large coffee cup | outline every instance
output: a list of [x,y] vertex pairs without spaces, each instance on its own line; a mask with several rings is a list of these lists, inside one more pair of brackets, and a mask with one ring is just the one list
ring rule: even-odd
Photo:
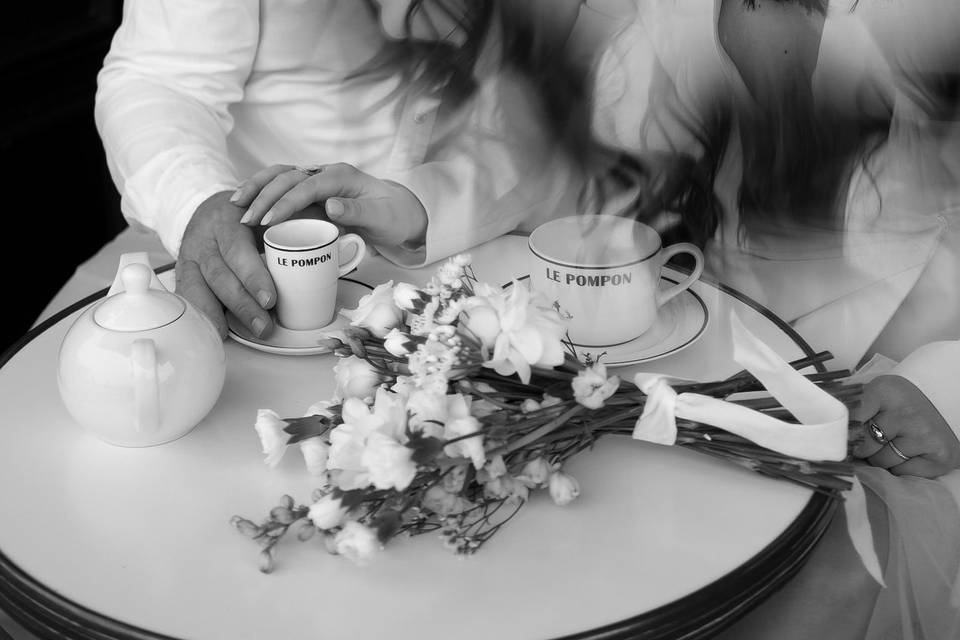
[[[663,305],[689,287],[701,276],[704,257],[699,248],[689,243],[678,243],[663,248],[660,235],[651,227],[629,218],[606,215],[583,215],[560,218],[542,224],[531,233],[528,243],[530,255],[530,286],[550,299],[567,323],[569,338],[576,346],[591,347],[613,346],[636,339],[652,326]],[[662,266],[672,257],[685,252],[694,257],[694,270],[678,283],[666,287],[661,281]]]

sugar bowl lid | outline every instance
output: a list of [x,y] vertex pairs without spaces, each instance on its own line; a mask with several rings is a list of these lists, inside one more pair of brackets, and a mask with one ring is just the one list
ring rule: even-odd
[[185,302],[175,295],[167,291],[151,287],[152,271],[148,266],[140,263],[132,263],[123,267],[120,273],[123,290],[109,297],[95,309],[93,318],[96,323],[107,330],[129,332],[155,329],[175,321],[184,314],[186,307]]

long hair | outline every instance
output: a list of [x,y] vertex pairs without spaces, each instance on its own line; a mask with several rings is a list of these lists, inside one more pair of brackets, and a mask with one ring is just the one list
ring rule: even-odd
[[[397,92],[412,89],[420,95],[436,95],[443,91],[445,105],[453,110],[468,100],[477,86],[474,71],[486,41],[494,14],[494,0],[412,0],[404,17],[406,36],[389,42],[368,62],[349,76],[347,80],[366,81],[384,78],[397,78]],[[413,36],[413,22],[419,18],[430,23],[426,5],[449,16],[463,37],[455,40],[451,34],[436,33],[436,39],[418,39]],[[374,19],[379,19],[380,6],[373,0],[365,0],[366,7]]]

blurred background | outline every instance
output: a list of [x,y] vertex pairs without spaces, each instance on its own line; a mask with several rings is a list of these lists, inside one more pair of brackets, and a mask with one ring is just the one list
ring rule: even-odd
[[4,4],[4,18],[0,23],[0,123],[0,154],[4,186],[2,198],[6,231],[2,261],[5,285],[0,353],[5,351],[27,332],[45,306],[79,265],[126,226],[119,209],[119,197],[108,174],[102,147],[94,125],[93,112],[96,77],[121,16],[122,0],[62,0],[51,2],[13,0]]

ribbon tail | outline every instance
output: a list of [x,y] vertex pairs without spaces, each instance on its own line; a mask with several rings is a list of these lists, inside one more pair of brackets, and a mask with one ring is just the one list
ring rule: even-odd
[[866,570],[882,588],[886,586],[873,541],[873,534],[867,511],[865,491],[859,479],[855,475],[852,480],[852,487],[845,492],[844,507],[848,532],[849,537]]

